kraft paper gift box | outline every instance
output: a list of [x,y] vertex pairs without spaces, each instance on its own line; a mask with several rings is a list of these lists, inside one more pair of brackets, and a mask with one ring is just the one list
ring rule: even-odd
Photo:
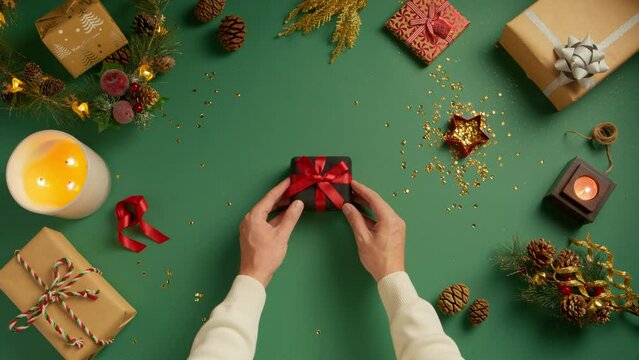
[[409,0],[386,22],[386,28],[409,47],[415,55],[427,64],[431,62],[452,43],[469,24],[468,20],[463,16],[446,0]]
[[36,21],[35,25],[43,42],[74,78],[79,76],[111,54],[127,44],[127,40],[99,0],[67,0],[61,5],[48,13]]
[[[80,292],[87,290],[98,292],[95,299],[73,296],[63,300],[92,334],[100,339],[112,339],[136,314],[136,310],[98,273],[90,272],[71,285],[67,291]],[[76,250],[63,234],[48,228],[44,228],[19,251],[19,255],[24,261],[42,280],[46,286],[51,286],[54,281],[53,267],[61,258],[67,258],[74,266],[73,271],[65,283],[67,284],[78,274],[93,266]],[[79,348],[66,344],[67,342],[42,315],[32,323],[60,354],[64,359],[77,360],[91,359],[106,345],[98,345],[72,318],[59,301],[51,301],[45,309],[52,321],[71,337],[83,340],[83,346]],[[16,253],[0,271],[0,288],[17,307],[16,314],[27,311],[37,303],[45,291],[19,261]],[[58,266],[61,278],[67,273],[67,265]],[[23,326],[27,322],[22,318],[15,326]],[[25,334],[13,334],[10,336],[22,336]],[[29,332],[34,329],[24,329]],[[7,323],[12,319],[6,319]]]
[[639,50],[639,0],[539,0],[507,24],[499,41],[504,48],[517,62],[523,69],[529,78],[540,88],[558,110],[562,109],[575,102],[627,60]]

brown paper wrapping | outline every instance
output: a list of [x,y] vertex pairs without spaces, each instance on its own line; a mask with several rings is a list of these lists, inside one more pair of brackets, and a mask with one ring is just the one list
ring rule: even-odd
[[[529,8],[542,20],[559,41],[566,44],[569,34],[580,39],[589,34],[595,43],[599,43],[615,31],[639,12],[639,0],[539,0]],[[553,66],[557,59],[552,43],[523,12],[507,24],[499,42],[524,70],[529,78],[543,91],[560,73]],[[639,50],[639,26],[636,25],[605,50],[605,60],[611,69],[607,72],[594,75],[594,82],[599,83]],[[561,110],[574,102],[587,93],[588,89],[582,88],[576,81],[556,89],[549,97],[557,110]]]
[[[93,333],[100,339],[111,339],[135,316],[136,310],[101,276],[94,272],[81,278],[71,289],[76,290],[99,290],[98,299],[93,301],[88,299],[74,297],[68,298],[66,302]],[[56,261],[63,257],[69,258],[75,266],[74,275],[90,267],[89,263],[72,245],[63,234],[48,228],[43,228],[21,251],[21,255],[47,285],[53,281],[52,267]],[[67,345],[65,341],[46,320],[40,317],[33,324],[65,359],[75,360],[91,358],[103,348],[94,343],[71,318],[58,303],[48,305],[47,311],[53,320],[63,328],[70,336],[84,339],[84,346],[80,349]],[[13,256],[0,271],[0,288],[20,310],[15,313],[24,312],[33,306],[44,291],[40,286]],[[22,334],[13,334],[14,337]]]
[[77,77],[128,43],[125,37],[99,0],[67,0],[61,5],[48,13],[36,21],[35,25],[43,42],[73,77]]

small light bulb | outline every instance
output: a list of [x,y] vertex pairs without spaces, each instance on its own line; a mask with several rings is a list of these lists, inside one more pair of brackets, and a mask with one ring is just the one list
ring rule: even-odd
[[39,177],[37,180],[37,185],[42,187],[46,186],[46,181],[43,177]]

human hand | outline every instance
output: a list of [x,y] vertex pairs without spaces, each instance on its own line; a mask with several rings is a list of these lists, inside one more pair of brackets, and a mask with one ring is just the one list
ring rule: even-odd
[[290,179],[288,178],[281,182],[267,193],[262,200],[255,205],[251,211],[247,213],[240,225],[240,253],[241,253],[239,274],[251,276],[262,283],[265,288],[270,281],[275,271],[279,268],[285,257],[289,238],[303,210],[304,206],[302,202],[297,200],[290,204],[287,210],[279,214],[268,222],[268,215],[284,200],[283,195],[290,184]]
[[398,271],[405,271],[405,237],[406,227],[405,223],[383,199],[379,194],[353,179],[352,186],[354,194],[354,201],[372,210],[378,220],[376,221],[362,213],[352,204],[344,204],[342,209],[353,230],[358,249],[360,259],[364,267],[378,283],[385,276]]

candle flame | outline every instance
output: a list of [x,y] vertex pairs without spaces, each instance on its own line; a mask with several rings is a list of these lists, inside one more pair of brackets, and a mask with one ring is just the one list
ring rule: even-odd
[[7,85],[7,91],[11,93],[16,93],[24,90],[22,86],[23,84],[24,86],[24,82],[19,79],[15,77],[13,77],[10,85]]

